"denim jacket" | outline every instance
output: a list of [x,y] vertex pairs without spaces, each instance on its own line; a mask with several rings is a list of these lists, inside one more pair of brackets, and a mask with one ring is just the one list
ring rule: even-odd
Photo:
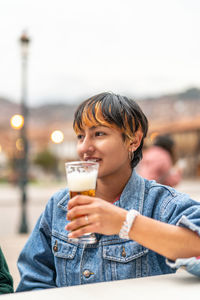
[[[45,210],[40,217],[35,227],[19,257],[18,266],[21,275],[21,279],[17,291],[77,285],[82,284],[125,279],[171,273],[175,272],[177,268],[185,264],[189,264],[185,258],[179,265],[174,262],[168,262],[166,258],[132,240],[126,240],[120,239],[118,235],[113,235],[109,236],[96,234],[98,242],[94,244],[87,245],[74,242],[68,238],[68,233],[65,229],[67,222],[66,217],[69,198],[68,190],[64,189],[52,196],[47,205]],[[170,224],[186,227],[200,235],[200,203],[193,200],[187,195],[178,192],[172,188],[158,184],[154,181],[149,181],[139,176],[133,171],[132,175],[124,189],[120,197],[120,199],[113,204],[127,210],[134,209],[138,210],[142,215]],[[198,261],[193,262],[193,267],[197,266],[196,275],[200,275],[200,266]]]

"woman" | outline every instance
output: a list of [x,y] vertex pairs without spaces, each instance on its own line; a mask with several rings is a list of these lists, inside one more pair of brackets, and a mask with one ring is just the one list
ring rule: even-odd
[[[21,281],[18,287],[17,291],[75,285],[80,284],[173,273],[179,265],[190,264],[197,274],[199,262],[195,257],[200,255],[200,203],[194,201],[184,194],[179,193],[173,189],[144,179],[136,174],[134,169],[142,157],[142,148],[148,125],[146,117],[135,102],[124,97],[110,93],[102,93],[87,100],[80,105],[75,113],[74,126],[78,141],[77,149],[80,160],[94,160],[99,162],[99,172],[97,182],[96,197],[79,196],[69,199],[69,193],[67,189],[59,191],[49,201],[44,212],[39,219],[34,230],[20,256],[18,264],[21,275]],[[97,243],[90,245],[78,243],[71,239],[89,232],[95,232],[97,237]],[[184,258],[180,262],[179,258]]]

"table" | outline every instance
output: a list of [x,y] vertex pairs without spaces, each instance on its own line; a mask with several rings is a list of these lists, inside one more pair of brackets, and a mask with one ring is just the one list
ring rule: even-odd
[[39,299],[58,300],[67,300],[65,299],[76,300],[78,299],[83,300],[126,300],[133,299],[138,300],[142,299],[155,300],[182,300],[199,299],[200,291],[200,278],[191,275],[185,271],[181,271],[175,274],[164,275],[149,277],[116,281],[99,283],[68,287],[48,289],[37,291],[24,292],[20,293],[3,295],[0,298],[2,300],[22,300],[26,299],[31,300]]

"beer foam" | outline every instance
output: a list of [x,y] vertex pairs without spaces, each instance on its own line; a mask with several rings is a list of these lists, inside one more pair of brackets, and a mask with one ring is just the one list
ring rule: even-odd
[[92,171],[88,173],[84,173],[76,172],[68,173],[67,178],[67,182],[69,190],[75,192],[88,191],[86,190],[95,189],[96,187],[96,185],[97,171]]

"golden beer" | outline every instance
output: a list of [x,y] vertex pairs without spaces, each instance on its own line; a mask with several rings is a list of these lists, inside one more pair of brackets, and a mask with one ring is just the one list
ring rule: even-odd
[[94,197],[95,195],[95,190],[93,189],[92,189],[85,191],[80,191],[82,192],[78,191],[72,191],[68,192],[70,193],[70,200],[73,196],[74,197],[77,195],[84,195]]
[[[65,165],[66,167],[67,183],[70,195],[70,199],[77,195],[83,195],[93,197],[95,196],[96,183],[98,171],[98,166],[100,165],[96,162],[88,161],[79,161],[77,162],[66,163]],[[96,242],[96,238],[94,233],[87,233],[89,234],[85,234],[79,238],[74,240],[79,241],[77,242],[92,244]]]

